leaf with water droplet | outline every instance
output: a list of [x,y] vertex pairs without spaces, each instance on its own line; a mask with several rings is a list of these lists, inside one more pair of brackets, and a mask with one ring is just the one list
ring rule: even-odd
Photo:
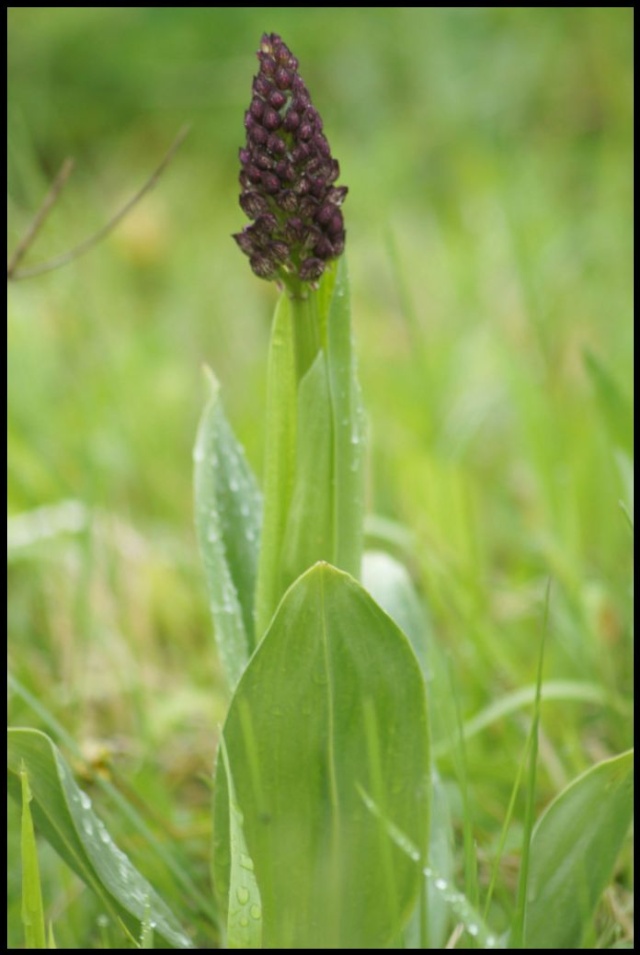
[[210,395],[199,424],[194,460],[196,527],[209,595],[216,640],[224,669],[231,687],[235,686],[255,645],[253,612],[261,518],[261,497],[253,474],[225,416],[220,397],[220,388],[213,374],[209,372]]
[[[261,899],[252,859],[248,854],[243,826],[244,816],[238,804],[226,750],[226,745],[223,737],[217,759],[224,767],[224,784],[227,797],[227,830],[229,837],[228,871],[229,877],[226,892],[227,926],[227,948],[262,948]],[[247,909],[252,917],[251,921],[247,914]],[[254,911],[258,911],[258,916],[253,915]]]
[[98,896],[109,910],[115,913],[132,938],[140,938],[146,907],[157,925],[155,936],[163,943],[172,947],[191,948],[192,943],[164,902],[121,850],[116,847],[103,824],[94,813],[89,797],[79,789],[70,770],[58,749],[43,732],[26,729],[8,729],[8,788],[11,795],[19,799],[20,792],[19,775],[22,762],[27,768],[32,795],[31,810],[36,828],[69,866]]

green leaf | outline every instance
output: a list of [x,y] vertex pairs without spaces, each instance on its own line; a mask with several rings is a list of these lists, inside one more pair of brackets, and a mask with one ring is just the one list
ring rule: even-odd
[[[169,890],[172,899],[176,899],[182,907],[180,917],[183,922],[188,920],[190,924],[204,920],[202,927],[203,932],[210,931],[212,921],[219,930],[219,918],[218,913],[204,887],[197,882],[198,876],[190,866],[188,855],[180,843],[167,844],[165,840],[150,828],[138,809],[109,779],[98,773],[93,775],[91,782],[108,800],[140,852],[144,853],[148,865],[167,870],[172,875],[174,883]],[[10,695],[14,694],[37,716],[54,740],[62,744],[67,752],[81,762],[84,756],[73,738],[56,719],[41,699],[34,696],[13,674],[8,673],[8,688]]]
[[431,627],[425,611],[418,597],[408,572],[402,563],[385,551],[365,551],[362,569],[362,579],[365,587],[378,603],[389,615],[409,638],[426,678],[427,674],[427,642]]
[[[427,836],[429,785],[428,737],[425,689],[420,669],[406,637],[355,580],[325,563],[318,563],[296,581],[285,596],[266,635],[249,664],[234,694],[223,733],[248,852],[253,860],[262,901],[264,947],[301,948],[383,947],[403,928],[419,889],[420,867],[389,838],[388,823],[398,826],[424,854]],[[228,904],[230,881],[229,795],[224,761],[218,758],[214,800],[214,873],[223,908]],[[383,818],[372,814],[361,796],[368,792]]]
[[46,949],[44,915],[37,849],[30,805],[32,799],[27,770],[23,767],[19,773],[21,785],[22,805],[21,844],[22,878],[22,919],[25,932],[26,949]]
[[225,770],[225,778],[228,789],[229,823],[229,865],[230,869],[228,914],[227,919],[227,948],[260,948],[262,939],[262,911],[260,895],[254,872],[254,863],[248,852],[243,827],[243,817],[237,802],[237,798],[223,737],[220,750]]
[[264,512],[255,607],[256,632],[259,640],[264,634],[284,591],[280,563],[288,511],[295,477],[296,409],[296,383],[292,320],[289,298],[284,293],[280,298],[274,317],[268,359],[268,386],[266,410],[266,444],[263,482],[264,494]]
[[[364,553],[362,572],[363,583],[367,590],[409,638],[426,680],[429,678],[427,645],[431,634],[431,624],[407,570],[397,559],[383,551],[369,550]],[[448,885],[453,877],[453,829],[445,790],[434,767],[431,774],[431,819],[428,860],[430,868],[438,872],[440,880],[444,878]],[[431,880],[425,885],[427,912],[427,939],[421,939],[420,911],[416,909],[408,935],[412,947],[443,948],[446,941],[449,918],[449,905]],[[433,706],[433,695],[428,702]]]
[[73,871],[95,892],[113,915],[120,920],[131,936],[140,938],[145,914],[151,913],[155,935],[170,947],[189,948],[193,945],[166,905],[126,856],[113,842],[104,825],[92,811],[89,797],[79,789],[60,752],[43,732],[27,729],[8,729],[8,788],[13,797],[20,799],[19,775],[23,764],[28,774],[32,797],[31,808],[36,827]]
[[219,383],[209,371],[211,393],[200,422],[194,452],[196,525],[199,544],[204,566],[216,639],[230,686],[235,686],[256,643],[253,616],[261,515],[261,501],[258,488],[243,451],[225,417],[220,397]]
[[611,438],[619,448],[623,449],[628,455],[633,456],[633,410],[632,403],[611,373],[593,352],[585,348],[583,354],[586,369],[594,386],[599,406]]
[[316,561],[325,560],[356,577],[360,576],[363,534],[363,504],[364,418],[352,347],[348,276],[344,256],[335,267],[327,271],[317,292],[311,292],[309,299],[292,303],[293,339],[301,327],[316,326],[318,350],[298,383],[295,449],[295,472],[281,556],[282,574],[280,594]]
[[333,435],[330,392],[325,353],[321,350],[298,386],[298,410],[296,476],[288,514],[282,557],[283,590],[313,564],[322,559],[330,560],[334,552],[334,483],[332,479],[333,457]]
[[581,942],[601,893],[610,881],[616,859],[630,824],[633,810],[633,753],[629,751],[614,758],[601,762],[577,778],[551,803],[537,823],[532,836],[524,940],[524,947],[531,949],[568,949],[581,947]]
[[308,298],[291,301],[283,294],[275,314],[269,356],[265,474],[265,511],[256,602],[256,631],[263,635],[287,587],[315,562],[324,559],[359,578],[362,548],[364,497],[364,421],[351,338],[349,294],[346,264],[342,256],[338,265],[327,270],[318,289],[310,292]]
[[618,450],[615,455],[616,462],[622,485],[624,497],[619,504],[625,515],[631,532],[633,533],[634,527],[634,492],[635,488],[634,477],[634,463],[632,455],[628,454],[621,450]]
[[[441,888],[443,880],[448,885],[453,885],[455,874],[455,863],[453,850],[454,840],[454,833],[448,794],[445,786],[434,767],[432,775],[431,821],[428,859],[430,868],[439,874],[437,878],[427,878],[427,890],[428,918],[427,923],[428,947],[441,950],[445,948],[449,929],[451,900]],[[464,920],[465,925],[469,924]]]
[[350,295],[346,256],[339,258],[328,311],[327,350],[333,424],[334,458],[334,548],[332,563],[356,578],[360,579],[363,540],[364,500],[365,420],[353,346],[350,312]]

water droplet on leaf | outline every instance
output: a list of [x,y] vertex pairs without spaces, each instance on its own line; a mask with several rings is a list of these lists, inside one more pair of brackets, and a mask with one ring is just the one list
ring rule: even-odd
[[242,905],[246,905],[249,900],[250,896],[249,890],[243,886],[239,886],[236,891],[236,895],[238,902]]

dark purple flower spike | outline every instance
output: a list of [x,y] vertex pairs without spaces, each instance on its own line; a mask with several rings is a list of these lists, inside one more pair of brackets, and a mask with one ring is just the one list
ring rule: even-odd
[[339,174],[338,162],[332,158],[329,144],[323,133],[322,120],[312,104],[309,93],[298,71],[298,61],[277,34],[264,34],[258,54],[260,69],[253,81],[251,104],[245,115],[246,145],[240,149],[240,206],[253,222],[233,237],[249,259],[254,274],[266,279],[280,278],[290,285],[296,281],[317,282],[329,261],[342,254],[346,241],[341,207],[348,188],[334,186]]

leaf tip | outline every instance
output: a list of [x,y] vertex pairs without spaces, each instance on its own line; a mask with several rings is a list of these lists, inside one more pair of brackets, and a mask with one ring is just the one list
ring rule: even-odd
[[202,370],[206,381],[213,395],[216,395],[220,388],[220,382],[211,368],[207,363],[203,363]]

